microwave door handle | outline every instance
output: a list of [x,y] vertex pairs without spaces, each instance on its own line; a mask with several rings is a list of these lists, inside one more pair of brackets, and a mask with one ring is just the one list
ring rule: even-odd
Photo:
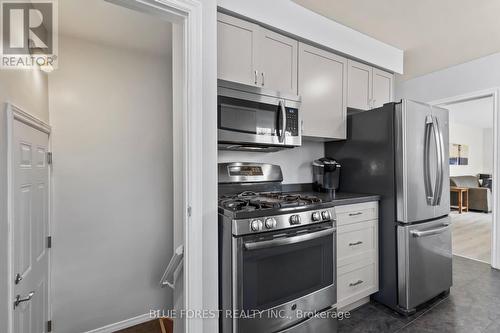
[[286,113],[285,102],[282,100],[279,101],[279,106],[281,114],[281,122],[279,132],[279,141],[280,143],[284,143],[285,139],[286,121]]
[[330,228],[328,229],[319,231],[311,233],[289,237],[279,238],[270,240],[253,242],[245,242],[244,245],[246,249],[250,251],[253,250],[257,250],[280,246],[289,245],[312,240],[318,238],[326,236],[331,235],[336,231],[336,228]]

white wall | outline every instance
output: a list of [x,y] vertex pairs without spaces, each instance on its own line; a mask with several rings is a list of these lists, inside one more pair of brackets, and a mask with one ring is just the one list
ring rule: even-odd
[[438,71],[419,77],[405,81],[400,81],[399,76],[396,84],[396,98],[408,98],[424,102],[428,102],[497,87],[500,87],[500,52],[489,56],[478,59],[462,64]]
[[488,128],[483,130],[483,172],[489,174],[493,174],[494,146],[493,128]]
[[8,297],[8,281],[13,277],[7,275],[7,237],[8,233],[7,226],[7,162],[6,158],[7,154],[6,112],[5,103],[10,102],[18,106],[25,111],[48,123],[49,119],[48,106],[48,87],[46,74],[37,69],[32,70],[0,70],[0,301],[0,332],[7,332],[8,328],[7,307],[11,307],[11,301]]
[[289,0],[218,0],[217,2],[220,7],[287,33],[323,46],[397,73],[403,73],[403,51],[352,29],[311,11]]
[[475,175],[485,172],[484,161],[484,129],[465,125],[457,123],[450,123],[449,130],[450,144],[461,144],[468,145],[469,152],[468,165],[450,165],[450,176]]
[[218,156],[219,163],[224,162],[258,162],[276,164],[281,166],[284,180],[283,183],[287,184],[306,183],[312,183],[313,180],[312,165],[313,160],[324,157],[325,151],[324,142],[308,141],[304,140],[301,147],[294,148],[271,153],[253,152],[223,151],[219,151]]
[[60,38],[59,69],[49,75],[50,110],[53,129],[54,175],[53,233],[54,239],[52,272],[53,290],[53,318],[57,333],[74,333],[83,332],[144,314],[153,309],[171,308],[171,291],[159,288],[159,280],[172,252],[172,150],[171,64],[168,56],[151,55],[76,39]]

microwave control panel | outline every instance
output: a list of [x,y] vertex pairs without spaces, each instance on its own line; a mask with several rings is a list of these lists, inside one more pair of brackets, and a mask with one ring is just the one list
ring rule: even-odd
[[286,127],[285,131],[289,133],[290,133],[291,136],[298,136],[299,134],[299,126],[298,109],[290,108],[286,108]]

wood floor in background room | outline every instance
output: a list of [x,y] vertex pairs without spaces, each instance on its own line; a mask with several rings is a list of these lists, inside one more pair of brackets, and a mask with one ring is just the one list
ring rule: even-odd
[[162,331],[160,325],[159,320],[154,320],[122,330],[114,332],[115,333],[162,333]]
[[470,212],[459,214],[456,212],[451,212],[452,226],[452,240],[453,254],[489,263],[491,259],[491,241],[492,219],[492,213],[488,214],[479,212]]

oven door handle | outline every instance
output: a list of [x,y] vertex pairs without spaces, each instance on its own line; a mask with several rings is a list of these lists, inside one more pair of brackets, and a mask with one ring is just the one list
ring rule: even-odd
[[245,242],[244,245],[247,250],[257,250],[264,249],[272,247],[288,245],[302,242],[309,241],[314,239],[331,235],[336,231],[336,228],[331,228],[319,231],[311,233],[289,237],[279,238],[270,240],[254,242]]

